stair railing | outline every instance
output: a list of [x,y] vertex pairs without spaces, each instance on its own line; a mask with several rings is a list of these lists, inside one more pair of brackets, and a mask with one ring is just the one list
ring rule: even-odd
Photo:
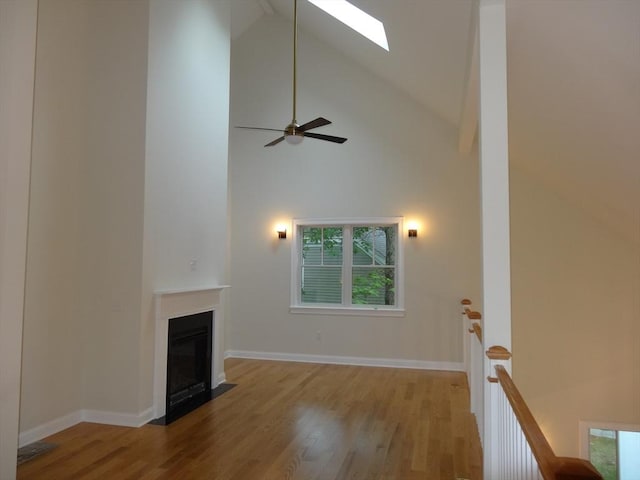
[[[525,401],[510,375],[511,353],[503,346],[492,346],[483,353],[481,314],[471,309],[471,300],[462,300],[465,338],[465,362],[469,383],[471,412],[475,415],[483,447],[483,456],[485,476],[488,480],[603,480],[602,476],[589,461],[578,458],[556,456]],[[490,405],[485,419],[484,414],[484,388],[489,388]],[[488,371],[495,373],[485,379],[483,374],[485,362],[489,362]]]
[[482,339],[482,330],[481,321],[482,317],[480,313],[471,309],[471,300],[467,299],[463,299],[461,303],[463,307],[463,321],[465,364],[469,386],[470,396],[470,409],[475,418],[481,442],[483,442],[484,419],[483,394],[484,385],[483,370],[484,353]]
[[504,363],[511,358],[511,354],[504,347],[494,346],[487,350],[487,355],[496,376],[488,378],[491,390],[492,412],[492,433],[493,459],[496,465],[493,478],[497,480],[512,480],[516,479],[531,480],[602,480],[602,476],[589,461],[578,458],[556,456],[522,396],[513,381]]

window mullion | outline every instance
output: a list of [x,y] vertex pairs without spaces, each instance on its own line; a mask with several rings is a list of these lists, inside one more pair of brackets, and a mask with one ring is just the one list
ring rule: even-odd
[[352,306],[352,285],[353,241],[353,227],[346,225],[343,228],[343,272],[342,276],[343,282],[342,286],[343,304],[345,306]]

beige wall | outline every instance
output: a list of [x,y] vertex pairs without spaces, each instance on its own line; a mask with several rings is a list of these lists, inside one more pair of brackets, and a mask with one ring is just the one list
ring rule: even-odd
[[137,391],[139,379],[137,374],[142,282],[142,250],[144,203],[146,97],[147,81],[148,1],[132,2],[80,2],[91,5],[88,20],[90,53],[84,86],[87,92],[87,109],[90,119],[87,126],[88,154],[82,161],[78,208],[81,240],[77,253],[79,260],[78,320],[85,328],[83,351],[84,367],[84,386],[83,408],[91,410],[136,413],[140,412]]
[[[141,422],[151,407],[153,369],[153,331],[151,294],[155,289],[182,288],[224,283],[227,212],[227,156],[229,85],[229,3],[216,1],[148,2],[86,2],[71,0],[42,0],[39,13],[33,140],[33,168],[28,246],[20,432],[40,432],[77,419],[80,411],[91,412],[114,421]],[[189,268],[192,260],[198,261],[196,270]]]
[[38,21],[38,43],[34,100],[33,146],[23,347],[22,393],[20,427],[24,431],[80,408],[82,401],[82,380],[81,343],[77,341],[83,338],[84,329],[76,313],[78,259],[76,253],[81,243],[79,236],[78,203],[80,184],[79,162],[88,155],[87,138],[86,86],[84,81],[88,54],[87,9],[78,2],[65,1],[60,2],[40,1]]
[[0,479],[11,479],[15,477],[18,440],[22,334],[27,226],[28,222],[28,197],[30,168],[33,91],[37,17],[37,1],[14,0],[0,2],[0,152]]
[[144,168],[144,128],[145,116],[147,3],[143,2],[86,2],[40,1],[39,12],[33,143],[33,161],[25,310],[21,418],[21,432],[83,408],[121,412],[137,413],[137,339],[139,335]]
[[[466,294],[479,299],[479,223],[477,158],[457,154],[457,130],[386,83],[380,81],[332,49],[301,33],[299,45],[298,121],[302,123],[322,115],[334,123],[317,131],[350,138],[343,146],[308,138],[296,148],[283,143],[273,148],[262,147],[278,133],[232,129],[230,139],[231,239],[231,300],[228,348],[234,350],[445,362],[462,362],[459,299]],[[291,241],[277,241],[274,231],[274,223],[294,218],[399,216],[424,221],[418,238],[405,244],[405,318],[357,317],[289,314]],[[291,24],[275,16],[265,16],[232,44],[231,124],[282,128],[291,120]]]
[[578,421],[583,420],[640,424],[640,245],[637,240],[618,237],[583,211],[516,170],[512,170],[511,186],[513,330],[514,378],[557,454],[575,456],[579,454]]

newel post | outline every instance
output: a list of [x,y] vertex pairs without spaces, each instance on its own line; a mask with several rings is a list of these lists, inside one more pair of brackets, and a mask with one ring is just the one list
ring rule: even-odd
[[[482,330],[483,346],[485,350],[491,346],[499,345],[511,350],[511,296],[509,198],[509,167],[508,144],[506,18],[505,0],[480,0],[478,4],[478,36],[480,99],[479,143],[482,229],[482,255],[483,321]],[[491,390],[484,381],[485,388],[484,397],[484,437],[485,479],[496,479],[496,475],[489,470],[494,456],[496,418],[492,413]],[[495,375],[489,360],[485,359],[484,378]]]

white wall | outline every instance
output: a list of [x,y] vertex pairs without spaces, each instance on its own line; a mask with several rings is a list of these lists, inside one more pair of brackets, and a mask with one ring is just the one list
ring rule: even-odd
[[[150,406],[152,399],[154,320],[151,304],[153,291],[192,288],[225,284],[225,270],[227,239],[227,172],[229,112],[230,6],[229,1],[209,0],[184,1],[158,0],[150,3],[146,152],[143,313],[141,353],[142,357],[140,407]],[[216,335],[224,335],[220,327],[224,314],[219,310],[216,314]],[[220,366],[223,352],[216,352]]]
[[[152,400],[153,330],[150,293],[156,289],[223,283],[226,251],[229,48],[229,3],[216,1],[90,2],[44,0],[40,1],[33,143],[34,149],[26,291],[21,416],[21,431],[31,438],[81,418],[78,412],[127,423],[144,421]],[[197,260],[195,272],[190,269],[190,261]]]
[[0,479],[15,479],[18,436],[24,288],[28,215],[28,200],[30,165],[34,70],[36,41],[37,1],[14,0],[0,2],[0,232]]
[[[231,239],[231,300],[228,348],[233,350],[369,357],[440,362],[462,362],[459,300],[464,296],[479,298],[479,223],[477,158],[458,155],[456,129],[336,52],[301,32],[299,46],[298,120],[300,124],[322,115],[335,123],[317,131],[350,138],[342,145],[308,139],[295,148],[283,143],[273,148],[263,148],[277,133],[232,129],[230,138]],[[418,238],[405,244],[405,318],[354,317],[289,314],[290,294],[290,240],[277,241],[274,231],[275,222],[307,217],[363,217],[399,215],[423,222]],[[274,15],[264,17],[232,44],[231,124],[283,128],[291,119],[291,24]]]
[[136,366],[138,362],[144,181],[144,150],[147,2],[87,2],[47,0],[39,4],[33,144],[33,156],[24,331],[21,419],[21,428],[23,432],[82,409],[136,413],[138,408]]
[[78,205],[81,242],[78,246],[79,305],[77,314],[80,322],[86,326],[82,353],[84,361],[84,389],[83,408],[93,410],[138,413],[137,374],[141,306],[145,160],[145,129],[147,74],[148,1],[132,2],[80,2],[90,5],[88,22],[90,53],[84,87],[87,91],[87,109],[90,120],[86,128],[89,153],[82,161]]
[[86,84],[85,79],[88,55],[87,8],[78,2],[67,1],[59,2],[44,1],[39,4],[34,112],[31,186],[22,369],[21,431],[28,430],[47,421],[76,411],[82,404],[82,380],[81,343],[83,328],[76,313],[78,259],[77,251],[81,243],[78,204],[81,177],[79,164],[88,154],[87,137]]
[[640,242],[622,238],[586,214],[582,208],[571,204],[518,170],[512,168],[511,183],[513,330],[513,362],[514,380],[558,455],[578,456],[579,420],[640,424]]

